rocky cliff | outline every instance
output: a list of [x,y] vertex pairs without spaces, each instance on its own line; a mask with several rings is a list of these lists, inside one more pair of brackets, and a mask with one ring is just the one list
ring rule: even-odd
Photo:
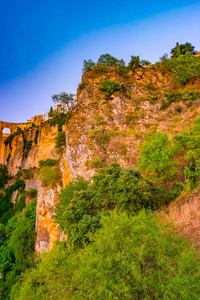
[[[152,135],[157,131],[166,131],[172,135],[190,127],[191,122],[200,112],[199,103],[191,106],[183,99],[177,102],[181,109],[177,110],[177,103],[172,103],[166,110],[160,110],[161,106],[166,100],[166,91],[175,92],[181,91],[173,83],[171,74],[159,68],[151,67],[139,68],[123,76],[116,73],[114,68],[109,68],[109,72],[102,72],[98,73],[93,70],[85,73],[77,92],[79,108],[74,111],[63,128],[66,138],[66,148],[61,157],[57,154],[55,148],[55,139],[58,134],[58,126],[51,126],[49,121],[45,122],[40,125],[24,129],[14,136],[10,144],[5,145],[4,155],[10,174],[15,176],[19,169],[28,169],[34,166],[38,168],[40,160],[53,159],[60,159],[59,167],[62,173],[62,185],[67,185],[73,177],[79,175],[89,179],[94,175],[96,169],[116,159],[122,167],[135,167],[138,160],[138,146],[143,142],[146,135]],[[29,188],[37,186],[38,191],[37,214],[36,229],[37,233],[36,250],[41,252],[50,248],[56,240],[62,240],[66,238],[63,234],[59,232],[52,218],[55,205],[58,200],[58,194],[61,186],[57,184],[51,188],[44,187],[36,176],[28,184]],[[116,80],[123,88],[109,97],[105,97],[105,93],[98,89],[104,79]],[[200,85],[197,80],[193,85],[189,85],[184,88],[200,90]],[[32,141],[29,151],[24,154],[26,150],[25,143]],[[37,131],[37,144],[35,141]]]

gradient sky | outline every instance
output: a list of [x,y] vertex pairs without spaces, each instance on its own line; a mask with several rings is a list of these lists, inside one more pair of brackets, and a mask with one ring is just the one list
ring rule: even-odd
[[0,119],[1,120],[11,122],[24,122],[33,116],[48,112],[52,103],[51,96],[64,91],[69,92],[75,92],[81,80],[83,60],[91,58],[96,61],[101,54],[109,53],[118,58],[122,58],[128,63],[132,55],[139,55],[143,59],[147,59],[152,62],[158,61],[160,56],[167,52],[168,55],[177,42],[181,43],[190,42],[195,46],[195,50],[200,50],[200,1],[186,0],[179,1],[175,0],[170,0],[166,2],[158,1],[148,1],[112,0],[108,2],[104,0],[92,1],[36,0],[0,0]]

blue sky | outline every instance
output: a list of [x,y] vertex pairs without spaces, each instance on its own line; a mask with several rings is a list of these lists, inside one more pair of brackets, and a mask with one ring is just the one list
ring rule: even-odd
[[33,116],[47,112],[52,104],[51,95],[61,92],[76,92],[77,87],[81,80],[82,60],[91,58],[96,61],[101,54],[109,53],[118,58],[122,58],[128,63],[132,55],[139,55],[143,59],[147,59],[152,62],[158,61],[160,56],[167,52],[169,54],[177,41],[181,43],[190,42],[194,45],[196,50],[200,50],[199,30],[200,26],[200,1],[182,1],[170,0],[166,2],[156,1],[125,1],[112,0],[108,2],[104,0],[96,1],[89,1],[39,0],[20,0],[16,1],[10,0],[0,0],[0,26],[1,30],[0,39],[1,44],[0,51],[0,121],[24,122]]

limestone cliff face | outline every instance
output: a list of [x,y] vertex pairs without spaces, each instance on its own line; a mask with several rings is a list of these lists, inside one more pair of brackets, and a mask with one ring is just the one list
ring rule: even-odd
[[[15,136],[12,141],[11,146],[7,145],[5,153],[5,159],[10,155],[8,166],[9,171],[10,175],[15,176],[20,167],[22,169],[27,169],[34,166],[38,167],[39,160],[45,160],[49,158],[57,159],[58,157],[55,152],[55,144],[54,140],[57,135],[57,127],[51,127],[47,121],[44,126],[44,124],[37,127],[33,127],[25,130],[21,133]],[[24,151],[24,137],[28,141],[32,141],[32,145],[30,150],[28,153],[27,158],[23,157]],[[37,129],[39,132],[37,140],[37,145],[34,140],[36,135]]]
[[[72,178],[78,175],[90,180],[98,167],[110,163],[113,159],[117,159],[121,166],[134,168],[138,160],[138,146],[144,139],[146,134],[152,135],[157,131],[166,131],[172,135],[188,129],[191,121],[199,114],[199,107],[190,108],[183,100],[178,103],[182,106],[182,111],[177,113],[174,102],[166,111],[161,111],[160,107],[165,97],[165,90],[178,91],[173,85],[171,75],[155,67],[138,68],[135,72],[130,71],[125,77],[120,76],[111,67],[109,72],[97,74],[93,71],[87,72],[83,75],[82,81],[83,85],[77,92],[77,97],[79,105],[79,109],[75,111],[63,129],[66,135],[66,149],[61,158],[55,152],[55,139],[58,133],[57,126],[51,128],[48,121],[39,126],[26,129],[12,140],[11,147],[7,145],[5,152],[5,159],[10,155],[8,166],[10,175],[15,175],[19,168],[27,169],[38,165],[40,160],[60,158],[59,166],[62,173],[62,181],[64,186],[68,184]],[[37,233],[36,250],[41,252],[50,248],[56,240],[62,240],[66,238],[58,229],[53,219],[55,205],[58,201],[59,186],[53,189],[44,188],[36,179],[26,183],[29,188],[38,188],[37,216],[36,229]],[[122,87],[122,91],[115,93],[109,99],[105,99],[105,94],[97,89],[102,81],[108,78],[119,82]],[[26,158],[24,154],[24,137],[28,141],[33,141],[32,146]],[[34,141],[37,130],[39,130],[37,145]],[[153,83],[154,88],[149,90]],[[200,85],[196,86],[199,90]]]
[[54,208],[58,201],[58,194],[60,190],[60,188],[59,187],[52,189],[48,189],[48,190],[40,185],[39,185],[37,201],[37,205],[36,212],[37,210],[36,220],[36,229],[37,235],[35,247],[36,251],[42,253],[40,252],[46,251],[52,247],[56,240],[57,241],[61,241],[66,239],[67,238],[64,234],[59,231],[52,217],[54,214]]

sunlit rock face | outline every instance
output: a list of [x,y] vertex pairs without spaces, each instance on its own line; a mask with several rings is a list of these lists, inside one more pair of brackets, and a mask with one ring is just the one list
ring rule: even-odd
[[[89,181],[100,166],[106,165],[116,159],[123,168],[135,168],[137,164],[139,155],[139,145],[144,142],[145,135],[165,130],[171,138],[174,134],[190,128],[191,123],[199,112],[199,107],[189,108],[185,102],[178,101],[182,108],[177,122],[174,118],[177,114],[175,109],[176,103],[172,103],[169,109],[162,111],[160,109],[163,99],[166,100],[164,93],[167,89],[175,90],[171,75],[155,67],[150,67],[140,68],[129,72],[126,78],[116,74],[114,67],[107,72],[95,74],[94,70],[85,73],[82,78],[82,87],[77,90],[77,99],[78,105],[67,122],[62,128],[66,136],[66,147],[61,157],[56,153],[55,140],[58,134],[58,126],[51,126],[49,121],[34,125],[30,124],[24,126],[19,134],[14,137],[10,145],[4,146],[4,140],[8,137],[0,135],[0,161],[7,164],[10,175],[15,176],[19,169],[27,169],[34,166],[38,169],[40,160],[55,159],[60,159],[59,167],[61,171],[63,187],[68,185],[74,176],[82,176]],[[33,189],[38,189],[36,220],[36,231],[37,235],[35,249],[39,252],[46,251],[52,247],[56,240],[62,240],[67,238],[59,230],[52,217],[55,213],[55,206],[59,200],[60,186],[48,189],[39,182],[35,169],[34,178],[26,181],[26,190]],[[123,87],[122,91],[117,92],[106,99],[105,93],[98,89],[101,83],[106,79],[115,80]],[[24,155],[24,139],[33,142],[26,158]],[[36,130],[39,130],[38,138],[35,144]],[[154,86],[154,90],[148,89],[149,84]],[[195,88],[200,89],[197,82]],[[0,122],[1,127],[6,125]],[[6,161],[9,157],[8,164]]]
[[65,235],[58,230],[58,226],[57,225],[52,217],[55,213],[55,205],[57,204],[58,200],[58,194],[60,190],[60,188],[59,187],[52,189],[47,189],[43,187],[40,184],[38,191],[37,203],[36,214],[36,228],[37,235],[35,247],[35,250],[40,253],[48,250],[54,245],[55,241],[62,241],[67,238],[66,237]]

